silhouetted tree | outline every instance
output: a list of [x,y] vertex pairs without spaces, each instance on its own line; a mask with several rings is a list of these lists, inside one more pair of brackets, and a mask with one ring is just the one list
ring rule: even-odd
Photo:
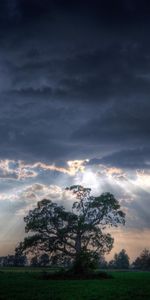
[[13,266],[19,267],[17,266],[21,267],[25,266],[27,263],[27,257],[24,255],[16,254],[14,255],[10,255],[2,257],[0,257],[0,266],[2,266],[15,267]]
[[133,263],[133,267],[136,269],[146,270],[150,270],[150,251],[148,249],[144,249],[141,253],[139,257],[137,257]]
[[113,259],[109,261],[108,264],[108,268],[111,269],[115,269],[115,264]]
[[14,258],[14,266],[20,267],[24,267],[27,263],[27,259],[26,255],[20,255],[19,253],[15,253]]
[[84,261],[88,258],[88,264],[92,263],[94,258],[98,255],[102,255],[105,253],[109,253],[113,245],[113,239],[109,233],[104,232],[104,229],[110,226],[117,226],[125,223],[125,214],[120,209],[119,203],[111,193],[104,193],[97,197],[91,196],[91,189],[77,185],[66,189],[77,199],[72,205],[72,211],[67,211],[61,206],[49,200],[43,200],[37,203],[37,208],[30,211],[28,215],[24,218],[26,224],[25,231],[33,233],[33,235],[25,238],[23,242],[21,242],[17,250],[23,253],[28,253],[30,252],[35,253],[35,251],[50,253],[52,258],[54,256],[58,258],[63,256],[63,259],[70,257],[73,261],[82,263],[80,258],[84,256]]
[[12,267],[13,265],[14,267],[15,260],[15,256],[13,255],[7,255],[9,256],[5,256],[3,260],[3,266],[7,267],[6,266]]
[[108,266],[109,268],[122,269],[128,269],[129,267],[129,258],[128,254],[127,254],[125,249],[122,249],[117,255],[117,252],[114,256],[114,259],[110,261]]

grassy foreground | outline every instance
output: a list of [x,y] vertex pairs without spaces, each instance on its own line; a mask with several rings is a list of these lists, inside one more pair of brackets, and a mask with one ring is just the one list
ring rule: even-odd
[[135,299],[137,300],[150,299],[150,273],[146,272],[112,272],[114,278],[107,280],[85,280],[81,281],[77,280],[51,281],[38,279],[36,273],[40,272],[40,270],[32,269],[10,269],[6,270],[0,270],[0,300],[24,300],[28,299],[33,300],[90,300],[128,300]]

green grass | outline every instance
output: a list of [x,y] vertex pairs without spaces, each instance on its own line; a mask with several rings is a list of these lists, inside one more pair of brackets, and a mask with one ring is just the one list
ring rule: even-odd
[[0,272],[0,300],[28,300],[26,299],[35,300],[133,300],[137,300],[150,299],[150,273],[146,272],[112,272],[114,278],[107,280],[87,280],[79,281],[75,280],[57,281],[42,280],[37,278],[38,273],[40,269],[37,270],[32,268],[28,269],[11,268],[7,269],[2,269]]

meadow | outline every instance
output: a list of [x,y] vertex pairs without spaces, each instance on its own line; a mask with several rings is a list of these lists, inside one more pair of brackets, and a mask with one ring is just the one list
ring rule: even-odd
[[0,272],[0,300],[28,300],[26,299],[35,300],[103,300],[128,300],[135,299],[137,300],[150,299],[150,272],[111,272],[114,278],[105,280],[60,280],[56,281],[52,280],[47,280],[39,279],[39,274],[41,273],[41,269],[29,269],[12,268],[8,269],[2,269]]

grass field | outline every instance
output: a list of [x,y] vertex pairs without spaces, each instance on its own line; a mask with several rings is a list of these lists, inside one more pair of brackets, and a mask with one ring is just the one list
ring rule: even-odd
[[38,279],[38,274],[41,270],[31,269],[11,269],[0,270],[0,300],[42,300],[111,300],[137,300],[150,299],[150,273],[146,272],[112,272],[114,279],[104,280],[90,280],[76,281],[78,280],[54,281],[44,280]]

